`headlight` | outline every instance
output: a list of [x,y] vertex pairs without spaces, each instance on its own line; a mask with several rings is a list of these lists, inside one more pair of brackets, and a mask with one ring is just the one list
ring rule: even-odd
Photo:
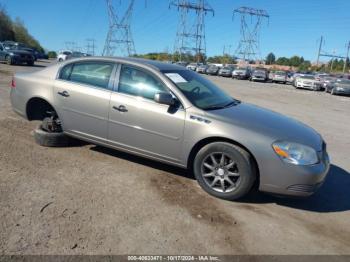
[[12,52],[10,52],[9,55],[13,56],[16,55]]
[[319,161],[316,151],[310,147],[296,143],[289,142],[283,141],[279,141],[277,142],[276,142],[272,145],[274,150],[278,156],[280,156],[282,160],[288,163],[296,165],[312,165],[318,163]]

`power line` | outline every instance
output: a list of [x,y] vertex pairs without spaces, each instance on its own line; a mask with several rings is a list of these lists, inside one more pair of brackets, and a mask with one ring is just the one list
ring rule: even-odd
[[[241,58],[243,61],[261,59],[260,50],[260,32],[262,24],[263,19],[265,18],[269,19],[269,14],[265,10],[252,8],[248,7],[241,7],[234,10],[234,15],[239,14],[241,19],[240,32],[241,35],[239,43],[235,53],[237,57]],[[251,21],[249,24],[247,21],[247,17],[249,17]]]
[[[207,13],[212,13],[214,16],[214,9],[204,0],[197,0],[197,2],[192,2],[188,0],[172,0],[169,5],[177,7],[180,14],[180,20],[176,37],[175,45],[174,50],[174,54],[179,54],[181,61],[184,55],[195,55],[197,59],[197,63],[204,59],[206,54],[205,24],[205,17]],[[190,11],[194,11],[196,14],[196,19],[194,23],[190,23],[189,15]]]
[[129,0],[128,8],[120,20],[119,17],[115,11],[112,0],[106,0],[108,10],[109,20],[109,29],[106,40],[104,48],[102,55],[105,56],[114,56],[118,50],[120,56],[131,56],[136,54],[135,47],[133,39],[130,28],[132,14],[135,0]]

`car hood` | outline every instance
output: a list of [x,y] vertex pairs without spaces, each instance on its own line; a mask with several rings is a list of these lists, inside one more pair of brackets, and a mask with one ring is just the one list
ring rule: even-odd
[[281,140],[299,143],[310,146],[311,147],[318,151],[322,151],[322,137],[313,129],[298,121],[275,112],[253,105],[245,103],[242,103],[232,107],[218,110],[207,111],[208,116],[214,120],[222,121],[233,125],[237,127],[250,130],[254,132],[259,133],[274,140]]

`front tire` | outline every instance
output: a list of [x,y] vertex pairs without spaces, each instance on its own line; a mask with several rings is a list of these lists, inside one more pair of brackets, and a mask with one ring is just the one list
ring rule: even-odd
[[6,56],[6,63],[9,65],[13,65],[14,63],[13,58],[12,60],[11,56]]
[[194,160],[193,168],[194,174],[200,186],[208,193],[219,198],[229,200],[236,200],[248,194],[252,188],[257,177],[257,171],[252,156],[247,152],[241,148],[232,144],[223,142],[216,142],[204,146],[197,154]]

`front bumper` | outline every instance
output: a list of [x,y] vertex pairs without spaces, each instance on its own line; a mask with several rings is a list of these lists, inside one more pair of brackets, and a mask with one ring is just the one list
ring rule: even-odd
[[343,89],[339,88],[334,88],[334,93],[337,94],[350,95],[350,89],[342,88]]
[[254,81],[266,81],[266,78],[265,77],[253,76],[251,79]]
[[320,84],[308,84],[304,83],[298,82],[296,84],[297,87],[302,88],[313,90],[320,90],[322,89],[322,85]]
[[292,196],[301,197],[307,197],[313,194],[321,187],[325,180],[329,171],[330,167],[330,163],[328,155],[326,151],[319,152],[320,163],[308,166],[299,166],[288,164],[283,162],[283,168],[278,172],[269,174],[268,179],[260,178],[264,181],[260,185],[259,190],[265,192],[280,195]]
[[232,75],[230,72],[220,72],[219,74],[220,76],[229,77]]
[[246,79],[249,77],[247,75],[233,74],[232,77],[238,79]]
[[12,60],[16,63],[23,63],[34,62],[34,57],[29,55],[13,55],[15,56],[11,56]]

